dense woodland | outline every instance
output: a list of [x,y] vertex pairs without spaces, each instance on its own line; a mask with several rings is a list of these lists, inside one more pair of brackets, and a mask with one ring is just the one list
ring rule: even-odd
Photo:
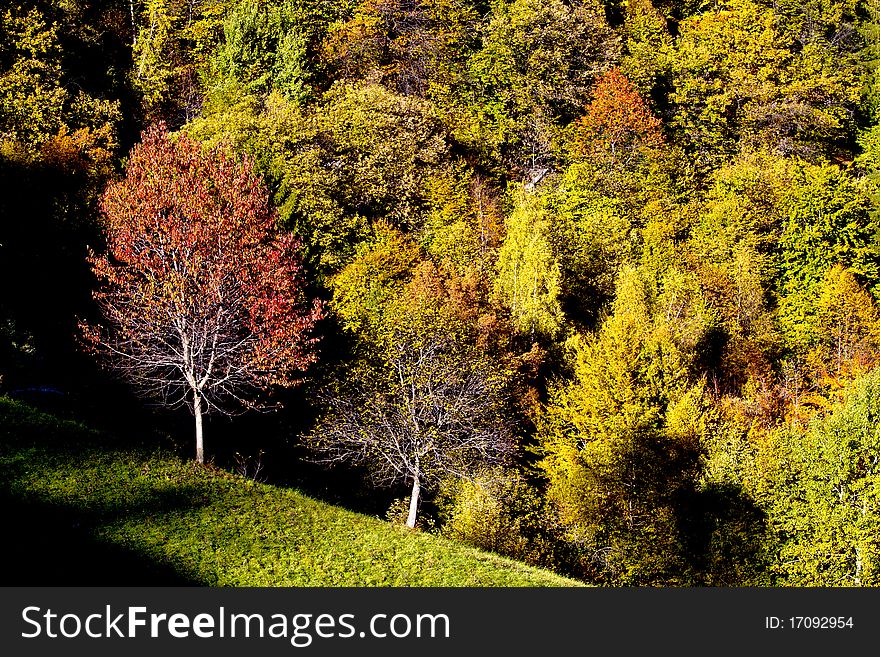
[[[14,0],[0,8],[0,389],[9,393],[52,384],[76,399],[75,413],[124,406],[125,385],[105,380],[78,324],[102,321],[95,268],[118,214],[108,199],[144,164],[134,145],[151,138],[163,152],[222,158],[257,176],[278,235],[297,248],[298,294],[318,301],[307,324],[311,349],[295,376],[239,401],[281,407],[270,429],[325,481],[344,489],[375,486],[392,503],[386,517],[594,583],[610,585],[880,585],[880,337],[880,4],[875,0],[385,0]],[[259,439],[242,430],[233,449],[246,454]],[[397,462],[381,443],[396,435]]]

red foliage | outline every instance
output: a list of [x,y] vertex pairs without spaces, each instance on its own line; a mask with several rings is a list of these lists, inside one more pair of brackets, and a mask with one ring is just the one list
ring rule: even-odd
[[593,97],[586,114],[576,125],[576,149],[582,156],[599,152],[610,153],[613,159],[625,152],[630,152],[646,147],[659,147],[664,141],[660,130],[661,122],[653,116],[637,89],[619,69],[613,68],[598,80],[593,91]]
[[90,258],[101,287],[94,295],[104,315],[106,328],[83,325],[85,337],[132,381],[169,403],[188,403],[198,418],[202,400],[206,409],[230,410],[232,401],[254,406],[253,392],[272,383],[292,383],[296,374],[315,360],[311,330],[321,315],[320,304],[305,300],[303,273],[294,236],[277,233],[267,194],[249,159],[238,162],[222,150],[207,151],[184,134],[171,139],[162,125],[144,132],[141,143],[132,150],[124,179],[109,186],[102,199],[108,247],[107,254]]

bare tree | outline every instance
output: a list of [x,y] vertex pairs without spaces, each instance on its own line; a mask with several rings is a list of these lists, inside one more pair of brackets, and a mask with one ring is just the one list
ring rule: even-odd
[[476,349],[455,345],[453,339],[438,331],[426,337],[399,333],[392,339],[386,362],[380,370],[365,367],[358,369],[347,383],[322,396],[327,408],[325,419],[310,437],[313,446],[323,453],[322,461],[331,463],[344,461],[366,466],[377,484],[386,485],[401,482],[411,486],[407,527],[414,528],[422,490],[449,476],[469,478],[478,466],[502,462],[511,450],[511,433],[502,411],[502,379],[483,354]]

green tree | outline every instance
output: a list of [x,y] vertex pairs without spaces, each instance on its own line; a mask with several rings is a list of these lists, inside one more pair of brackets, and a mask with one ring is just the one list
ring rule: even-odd
[[379,81],[401,94],[427,97],[444,96],[452,91],[450,87],[464,82],[461,72],[465,67],[467,55],[474,46],[478,15],[470,3],[459,0],[422,0],[418,2],[403,0],[367,0],[357,5],[347,20],[334,23],[329,30],[321,52],[339,77],[346,80],[367,79]]
[[384,224],[376,224],[374,228],[374,238],[358,246],[358,254],[329,282],[333,293],[332,307],[341,320],[343,327],[361,338],[375,344],[384,328],[389,304],[402,293],[422,255],[419,248],[398,231]]
[[624,40],[621,68],[626,76],[633,81],[643,94],[649,94],[666,82],[669,76],[670,57],[673,41],[666,18],[657,6],[649,0],[629,0],[623,5],[624,19],[622,29]]
[[492,3],[492,12],[482,34],[482,48],[471,58],[470,67],[475,82],[478,104],[474,105],[481,139],[506,158],[517,171],[533,177],[550,162],[558,128],[580,115],[589,98],[590,89],[595,78],[607,69],[619,54],[619,40],[607,23],[600,6],[590,0],[565,3],[560,0],[541,2],[537,0],[498,0]]
[[234,95],[242,92],[257,95],[266,94],[274,90],[293,102],[301,102],[310,97],[307,31],[309,24],[315,20],[310,3],[288,2],[268,5],[257,0],[244,0],[230,11],[223,27],[223,39],[213,54],[210,64],[211,93],[218,95]]
[[92,94],[85,91],[70,78],[74,71],[70,61],[77,53],[63,49],[62,40],[74,40],[58,23],[67,18],[63,12],[50,12],[24,6],[0,9],[0,142],[13,141],[33,153],[40,145],[57,136],[81,131],[76,138],[98,158],[106,157],[115,146],[116,125],[120,118],[118,101],[103,99],[98,93]]
[[815,421],[807,432],[791,431],[783,436],[781,452],[782,458],[775,473],[771,515],[772,527],[783,542],[774,569],[782,584],[804,586],[876,586],[880,580],[880,468],[880,422],[876,412],[880,405],[880,370],[875,370],[859,381],[833,413],[826,418]]
[[376,84],[336,85],[324,96],[322,103],[303,108],[273,92],[264,101],[247,97],[234,105],[212,112],[189,126],[190,132],[210,144],[228,142],[253,157],[270,183],[281,222],[302,238],[309,261],[324,281],[339,271],[354,254],[358,243],[370,237],[369,225],[382,221],[406,233],[420,233],[431,210],[430,181],[443,174],[451,165],[450,147],[445,130],[429,102],[419,98],[402,96]]
[[613,297],[615,281],[622,266],[635,262],[639,246],[638,228],[625,207],[617,198],[607,195],[596,189],[592,163],[579,163],[571,166],[564,172],[556,186],[545,194],[552,252],[559,264],[559,302],[569,318],[588,323],[596,321],[601,311]]
[[843,265],[861,278],[876,296],[880,275],[880,248],[877,219],[871,212],[870,201],[847,174],[834,166],[805,166],[797,168],[794,183],[783,196],[781,209],[786,216],[779,242],[781,252],[780,301],[779,315],[782,329],[790,343],[797,345],[801,340],[799,333],[806,326],[813,311],[812,299],[816,296],[816,288],[834,265]]

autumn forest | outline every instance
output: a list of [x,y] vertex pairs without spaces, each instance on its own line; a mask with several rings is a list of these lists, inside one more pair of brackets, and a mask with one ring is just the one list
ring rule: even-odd
[[163,435],[200,466],[288,486],[407,528],[408,536],[435,535],[591,584],[617,586],[860,586],[880,582],[880,1],[857,0],[12,0],[0,14],[0,394],[120,434]]

